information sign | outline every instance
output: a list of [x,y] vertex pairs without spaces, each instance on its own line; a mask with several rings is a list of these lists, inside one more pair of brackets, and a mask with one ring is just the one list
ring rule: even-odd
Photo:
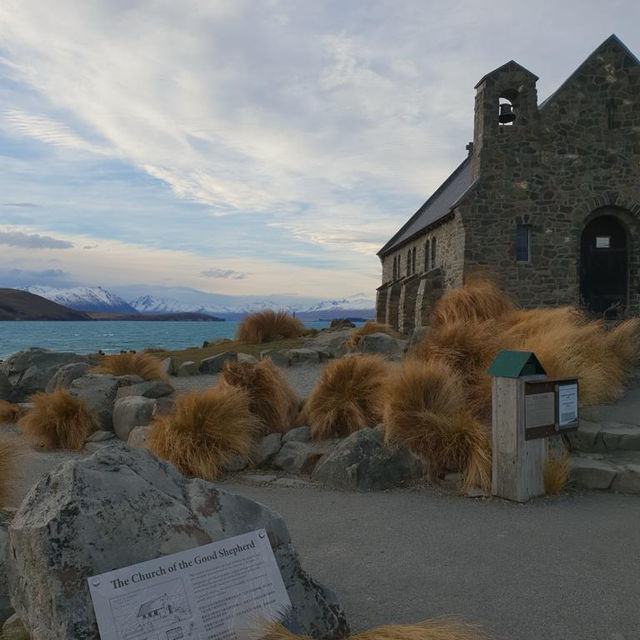
[[281,620],[290,610],[291,604],[265,530],[256,531],[95,576],[88,579],[101,640],[244,640],[255,636],[255,625],[261,620]]
[[561,428],[574,425],[578,419],[578,385],[576,381],[571,383],[558,385],[558,423]]

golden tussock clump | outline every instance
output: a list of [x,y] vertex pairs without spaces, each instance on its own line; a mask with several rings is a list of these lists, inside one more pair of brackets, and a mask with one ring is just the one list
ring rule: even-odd
[[82,400],[71,395],[67,390],[59,389],[51,393],[38,392],[28,399],[35,405],[19,421],[19,429],[33,444],[48,450],[56,448],[74,450],[79,450],[83,449],[86,438],[95,428],[96,424],[95,418],[89,411]]
[[0,400],[0,423],[13,423],[17,422],[21,414],[21,410],[19,406],[8,402],[4,400]]
[[161,361],[156,357],[148,353],[136,353],[128,352],[119,354],[104,356],[97,367],[92,370],[95,373],[99,373],[110,374],[115,376],[130,375],[136,375],[146,380],[162,380],[167,381],[168,377],[163,369]]
[[622,322],[609,331],[605,338],[605,349],[611,351],[620,361],[625,373],[628,373],[633,367],[637,365],[640,359],[640,318],[632,318]]
[[242,342],[257,344],[263,343],[272,340],[277,337],[287,339],[299,337],[304,334],[305,330],[304,324],[298,319],[283,311],[265,310],[248,315],[241,321],[236,330],[235,339]]
[[[533,336],[543,334],[559,325],[567,327],[578,327],[588,323],[587,319],[583,312],[573,307],[566,306],[557,308],[542,308],[523,310],[516,310],[503,317],[498,328],[502,344],[518,343]],[[510,348],[504,346],[500,348]]]
[[[489,640],[477,625],[471,625],[447,618],[419,622],[414,624],[400,625],[386,625],[349,636],[346,640]],[[307,636],[297,635],[289,631],[280,624],[276,623],[264,623],[263,628],[255,635],[260,640],[312,640]]]
[[388,379],[390,365],[381,357],[373,355],[355,355],[336,360],[326,365],[305,404],[303,414],[310,427],[312,438],[317,439],[346,436],[364,427],[373,427],[381,420],[383,409],[383,391]]
[[16,468],[22,451],[19,443],[13,440],[5,439],[0,439],[0,508],[6,506],[11,497]]
[[245,389],[224,384],[203,392],[193,391],[178,396],[174,412],[156,419],[151,426],[148,447],[152,452],[174,464],[182,474],[214,481],[234,455],[249,457],[255,435],[260,431],[261,421],[250,411],[250,395]]
[[222,372],[222,379],[226,384],[243,388],[247,390],[250,400],[250,411],[260,419],[262,426],[262,433],[278,432],[283,433],[298,425],[299,400],[295,392],[289,385],[280,371],[268,357],[255,364],[227,361]]
[[345,344],[347,351],[354,351],[357,347],[358,343],[363,336],[378,333],[385,333],[393,336],[396,332],[387,324],[384,324],[372,321],[367,321],[360,327],[351,332],[347,341]]
[[487,430],[476,420],[466,407],[466,396],[463,382],[453,369],[441,360],[436,359],[425,362],[412,359],[407,361],[390,380],[386,392],[384,415],[385,441],[389,444],[403,444],[429,464],[432,476],[440,477],[447,471],[462,471],[465,489],[477,485],[485,490],[489,490],[491,461],[490,444]]
[[570,473],[568,456],[561,458],[552,458],[547,461],[543,468],[543,480],[545,493],[548,495],[557,495],[566,485],[568,481]]
[[515,309],[510,297],[496,285],[493,281],[475,276],[468,276],[462,288],[447,291],[436,303],[430,317],[430,325],[433,330],[456,322],[469,323],[501,318]]

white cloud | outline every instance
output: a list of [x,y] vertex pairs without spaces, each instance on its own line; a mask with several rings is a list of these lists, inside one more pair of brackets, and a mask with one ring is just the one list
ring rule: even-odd
[[50,236],[45,236],[33,233],[25,233],[13,230],[0,230],[0,245],[5,245],[29,249],[69,249],[74,246],[71,242],[54,238]]

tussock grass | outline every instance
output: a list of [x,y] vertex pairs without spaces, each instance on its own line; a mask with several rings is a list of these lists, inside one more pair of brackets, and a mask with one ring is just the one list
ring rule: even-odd
[[283,433],[298,425],[299,400],[297,395],[287,382],[280,371],[268,357],[255,364],[227,361],[222,373],[222,380],[227,384],[245,389],[249,393],[250,405],[250,411],[260,419],[262,433],[278,432]]
[[317,439],[346,436],[364,427],[374,427],[382,418],[384,401],[383,392],[391,365],[385,362],[383,358],[373,355],[357,355],[346,357],[330,362],[323,370],[304,406],[303,415],[310,427],[312,438]]
[[[483,633],[478,626],[464,623],[451,619],[443,619],[429,620],[407,625],[386,625],[349,636],[347,640],[489,640],[488,636]],[[261,640],[312,640],[309,636],[296,635],[277,623],[265,623],[260,633],[255,635]]]
[[149,353],[127,353],[115,354],[102,357],[97,367],[91,370],[95,373],[99,373],[110,374],[115,376],[128,375],[135,375],[139,376],[145,380],[161,380],[168,381],[168,377],[164,371],[160,360]]
[[0,440],[0,507],[5,507],[12,496],[15,474],[17,465],[22,452],[21,448],[18,442],[4,438]]
[[463,287],[451,290],[444,294],[436,303],[430,317],[430,325],[433,330],[458,322],[467,323],[475,323],[501,318],[515,309],[510,297],[496,285],[493,281],[476,276],[468,276]]
[[286,312],[282,311],[265,310],[248,315],[241,321],[236,330],[235,339],[242,342],[257,344],[267,342],[277,337],[286,339],[297,338],[305,333],[305,328],[303,323]]
[[203,392],[195,391],[179,395],[173,413],[156,418],[150,431],[148,447],[156,455],[173,463],[181,473],[210,480],[216,480],[234,455],[250,456],[254,436],[260,431],[261,421],[250,411],[250,395],[245,389],[225,384],[217,386]]
[[558,495],[566,485],[568,481],[570,472],[568,455],[561,458],[552,458],[546,461],[543,470],[543,480],[545,493],[548,495]]
[[28,399],[36,405],[26,413],[18,422],[20,431],[32,444],[48,450],[59,449],[79,450],[83,449],[86,438],[96,425],[95,418],[88,410],[82,400],[73,396],[66,389],[59,389],[51,393],[38,392]]
[[388,324],[384,324],[373,321],[366,321],[362,326],[354,330],[349,334],[349,338],[345,344],[347,351],[352,351],[356,350],[358,343],[363,336],[378,333],[385,333],[393,336],[398,335]]
[[462,470],[465,488],[478,485],[485,490],[489,490],[491,459],[488,432],[469,411],[466,405],[466,396],[463,381],[455,371],[442,360],[434,359],[426,362],[410,359],[390,379],[385,395],[384,419],[385,441],[389,444],[401,443],[427,462],[433,477],[441,477],[447,470]]
[[19,406],[8,402],[4,400],[0,400],[0,423],[16,423],[21,415],[21,411]]
[[607,333],[605,340],[605,348],[614,354],[620,361],[621,365],[627,374],[640,360],[640,318],[631,318],[619,324]]

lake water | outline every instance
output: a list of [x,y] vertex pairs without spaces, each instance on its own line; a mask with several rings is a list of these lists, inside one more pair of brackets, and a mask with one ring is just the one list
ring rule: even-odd
[[[122,350],[141,350],[148,346],[172,349],[180,349],[192,346],[201,346],[203,342],[223,338],[233,338],[238,321],[214,322],[138,321],[59,321],[2,321],[0,325],[0,360],[16,352],[33,346],[59,351],[70,351],[78,353],[91,353],[101,349],[106,353],[118,353]],[[306,327],[321,329],[328,326],[328,321],[305,322]]]

